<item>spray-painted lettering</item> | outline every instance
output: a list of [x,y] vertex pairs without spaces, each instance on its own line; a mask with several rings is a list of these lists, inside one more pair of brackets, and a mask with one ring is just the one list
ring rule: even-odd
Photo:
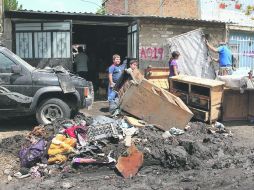
[[161,47],[140,47],[139,55],[142,60],[155,61],[160,61],[164,59],[164,49]]

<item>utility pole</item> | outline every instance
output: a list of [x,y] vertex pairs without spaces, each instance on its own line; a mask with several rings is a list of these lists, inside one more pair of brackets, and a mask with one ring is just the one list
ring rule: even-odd
[[160,16],[163,16],[163,6],[164,0],[160,0]]
[[4,21],[3,23],[4,15],[4,4],[3,0],[0,0],[0,35],[2,35],[3,31],[3,25]]
[[128,0],[125,0],[125,14],[128,14]]

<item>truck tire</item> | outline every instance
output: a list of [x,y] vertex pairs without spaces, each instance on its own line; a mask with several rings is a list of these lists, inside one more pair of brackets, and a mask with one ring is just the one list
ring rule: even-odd
[[60,118],[64,118],[69,119],[71,115],[71,110],[69,106],[62,100],[57,98],[50,98],[52,99],[48,99],[40,103],[36,110],[36,118],[38,123],[41,124],[48,124],[55,120],[56,119]]

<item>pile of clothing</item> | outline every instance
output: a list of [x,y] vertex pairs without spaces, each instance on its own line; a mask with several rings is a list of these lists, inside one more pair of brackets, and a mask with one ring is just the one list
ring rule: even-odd
[[[19,178],[23,178],[24,176],[41,177],[50,174],[53,167],[51,166],[58,166],[63,168],[68,165],[68,166],[75,167],[80,165],[95,164],[112,165],[117,167],[117,158],[121,159],[121,153],[115,151],[110,148],[109,144],[112,144],[125,147],[126,146],[130,148],[140,155],[139,158],[139,163],[134,170],[129,173],[123,175],[124,177],[133,176],[141,166],[143,162],[143,158],[142,153],[137,150],[130,140],[133,135],[138,133],[138,129],[135,127],[130,125],[123,119],[114,119],[103,116],[97,116],[93,118],[80,113],[72,120],[66,120],[62,119],[54,121],[52,124],[42,125],[36,127],[31,131],[27,137],[28,142],[23,145],[19,153],[20,162],[22,171],[26,168],[26,172],[20,172],[16,174]],[[124,163],[120,165],[123,167]]]

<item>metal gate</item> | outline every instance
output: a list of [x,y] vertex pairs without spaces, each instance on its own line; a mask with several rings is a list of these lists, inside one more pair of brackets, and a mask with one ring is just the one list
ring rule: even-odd
[[254,65],[254,35],[238,33],[232,33],[231,35],[230,33],[229,45],[236,60],[236,66],[241,69],[253,69]]

